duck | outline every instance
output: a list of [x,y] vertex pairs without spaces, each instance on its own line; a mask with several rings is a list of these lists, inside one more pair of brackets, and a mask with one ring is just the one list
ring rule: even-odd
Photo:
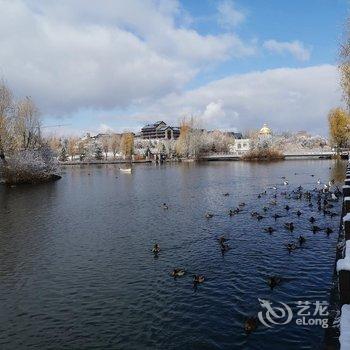
[[248,334],[249,334],[257,329],[258,325],[258,321],[257,317],[249,317],[246,321],[245,319],[244,327],[245,333]]
[[309,221],[312,223],[314,223],[316,220],[313,216],[309,218]]
[[246,204],[243,202],[242,201],[239,205],[239,207],[244,207]]
[[290,208],[289,205],[286,205],[285,207],[285,211],[286,209],[287,211],[291,209]]
[[223,196],[229,196],[231,194],[227,193],[224,193]]
[[265,206],[263,208],[264,213],[265,212],[267,212],[269,208]]
[[317,226],[313,225],[311,229],[312,232],[315,233],[321,230],[322,229]]
[[290,252],[297,249],[297,247],[295,243],[293,241],[292,243],[288,243],[286,246],[287,250]]
[[325,230],[326,234],[329,235],[331,233],[333,233],[333,230],[329,227],[328,226]]
[[258,221],[262,220],[264,217],[261,215],[257,215],[256,217]]
[[155,243],[153,247],[152,251],[154,254],[158,254],[160,251],[160,247],[158,243]]
[[180,268],[173,268],[175,269],[171,272],[171,276],[175,278],[184,276],[186,272],[184,269]]
[[221,244],[229,240],[230,239],[223,237],[225,236],[221,236],[218,238],[218,242]]
[[286,187],[289,183],[286,179],[283,183]]
[[272,227],[270,226],[266,228],[264,228],[264,231],[271,234],[272,233],[276,231],[277,230]]
[[163,209],[166,210],[168,209],[168,207],[166,203],[163,203],[162,206]]
[[223,254],[229,250],[230,250],[230,246],[228,244],[222,243],[221,242],[220,247],[222,254]]
[[269,285],[271,289],[272,290],[281,283],[281,278],[277,276],[270,276],[272,277],[268,277],[267,282],[268,286]]
[[284,224],[285,228],[289,230],[289,231],[293,231],[294,230],[294,226],[293,222],[288,222]]
[[299,209],[296,213],[299,218],[302,214],[300,210]]
[[318,186],[320,183],[321,185],[321,180],[319,178],[317,181]]
[[213,217],[215,215],[213,214],[208,212],[208,213],[205,214],[205,218],[209,219]]
[[301,245],[306,242],[305,236],[304,238],[301,234],[298,238],[299,244]]
[[274,214],[272,217],[276,220],[275,221],[279,218],[283,217],[282,216],[278,214]]
[[202,275],[193,275],[193,283],[199,284],[197,283],[203,283],[205,279],[206,278]]

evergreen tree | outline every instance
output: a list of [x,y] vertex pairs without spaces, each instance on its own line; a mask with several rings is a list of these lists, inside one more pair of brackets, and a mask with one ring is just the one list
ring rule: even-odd
[[60,153],[59,158],[60,161],[66,162],[68,160],[68,156],[66,147],[64,146],[63,146]]
[[97,144],[96,143],[95,150],[95,159],[100,160],[104,159],[103,158],[103,151],[101,145]]

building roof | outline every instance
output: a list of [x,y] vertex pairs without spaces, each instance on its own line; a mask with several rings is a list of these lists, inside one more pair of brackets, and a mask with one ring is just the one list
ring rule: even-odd
[[263,124],[263,127],[260,129],[259,134],[262,135],[271,135],[272,133],[271,129],[266,125],[268,124]]

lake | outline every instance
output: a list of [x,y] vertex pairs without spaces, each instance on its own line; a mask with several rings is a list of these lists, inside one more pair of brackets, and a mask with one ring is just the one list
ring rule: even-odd
[[[299,326],[292,322],[268,328],[262,325],[249,335],[244,333],[244,320],[262,310],[258,298],[291,304],[301,301],[329,301],[333,275],[340,216],[331,218],[318,211],[316,205],[309,207],[307,201],[290,199],[279,195],[284,191],[291,191],[300,185],[310,190],[318,186],[317,179],[327,183],[331,179],[341,182],[345,173],[345,163],[328,160],[291,160],[273,163],[211,162],[158,165],[138,164],[131,175],[119,172],[118,165],[74,166],[62,168],[63,178],[55,183],[34,186],[0,187],[0,349],[9,349],[276,349],[319,349],[324,337],[324,329],[319,326]],[[303,247],[289,253],[284,245],[302,235],[307,239]],[[309,216],[314,216],[319,227],[332,227],[335,233],[310,232]],[[281,275],[283,283],[271,291],[266,282],[269,275]],[[229,239],[230,250],[222,256],[217,238],[223,235]],[[205,274],[205,281],[194,291],[192,284],[192,274]],[[169,273],[176,267],[184,267],[188,272],[184,277],[175,279]],[[240,202],[247,203],[239,214],[230,217],[227,210],[237,207]],[[160,243],[161,251],[157,259],[151,252],[154,242]],[[283,227],[286,221],[293,221],[296,229],[291,233]],[[260,222],[250,215],[256,210],[265,217]],[[277,231],[269,235],[262,229],[273,226]],[[340,213],[341,200],[331,210]],[[276,206],[271,204],[274,193],[278,193]],[[215,214],[211,219],[204,218],[206,211]],[[274,212],[285,216],[275,221]],[[288,186],[283,185],[283,175],[289,180]],[[303,212],[299,219],[295,212],[299,209]],[[164,210],[161,203],[167,203],[169,210]],[[292,208],[288,212],[284,208],[287,204]],[[265,214],[262,210],[263,206],[269,207]],[[267,194],[257,198],[267,188]]]

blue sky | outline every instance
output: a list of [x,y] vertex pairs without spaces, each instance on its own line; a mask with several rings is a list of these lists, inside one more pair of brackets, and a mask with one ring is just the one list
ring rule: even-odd
[[3,19],[0,25],[0,38],[3,49],[0,53],[0,72],[18,96],[32,96],[42,112],[45,125],[68,124],[62,127],[46,129],[59,134],[81,134],[85,132],[136,130],[146,123],[161,119],[176,126],[183,117],[195,116],[203,127],[210,129],[239,130],[257,129],[266,121],[275,131],[304,129],[315,133],[326,134],[326,115],[331,108],[342,104],[336,66],[337,53],[347,16],[349,2],[345,0],[298,0],[294,1],[262,0],[128,0],[102,0],[98,1],[64,0],[55,3],[42,0],[0,0],[0,9]]

